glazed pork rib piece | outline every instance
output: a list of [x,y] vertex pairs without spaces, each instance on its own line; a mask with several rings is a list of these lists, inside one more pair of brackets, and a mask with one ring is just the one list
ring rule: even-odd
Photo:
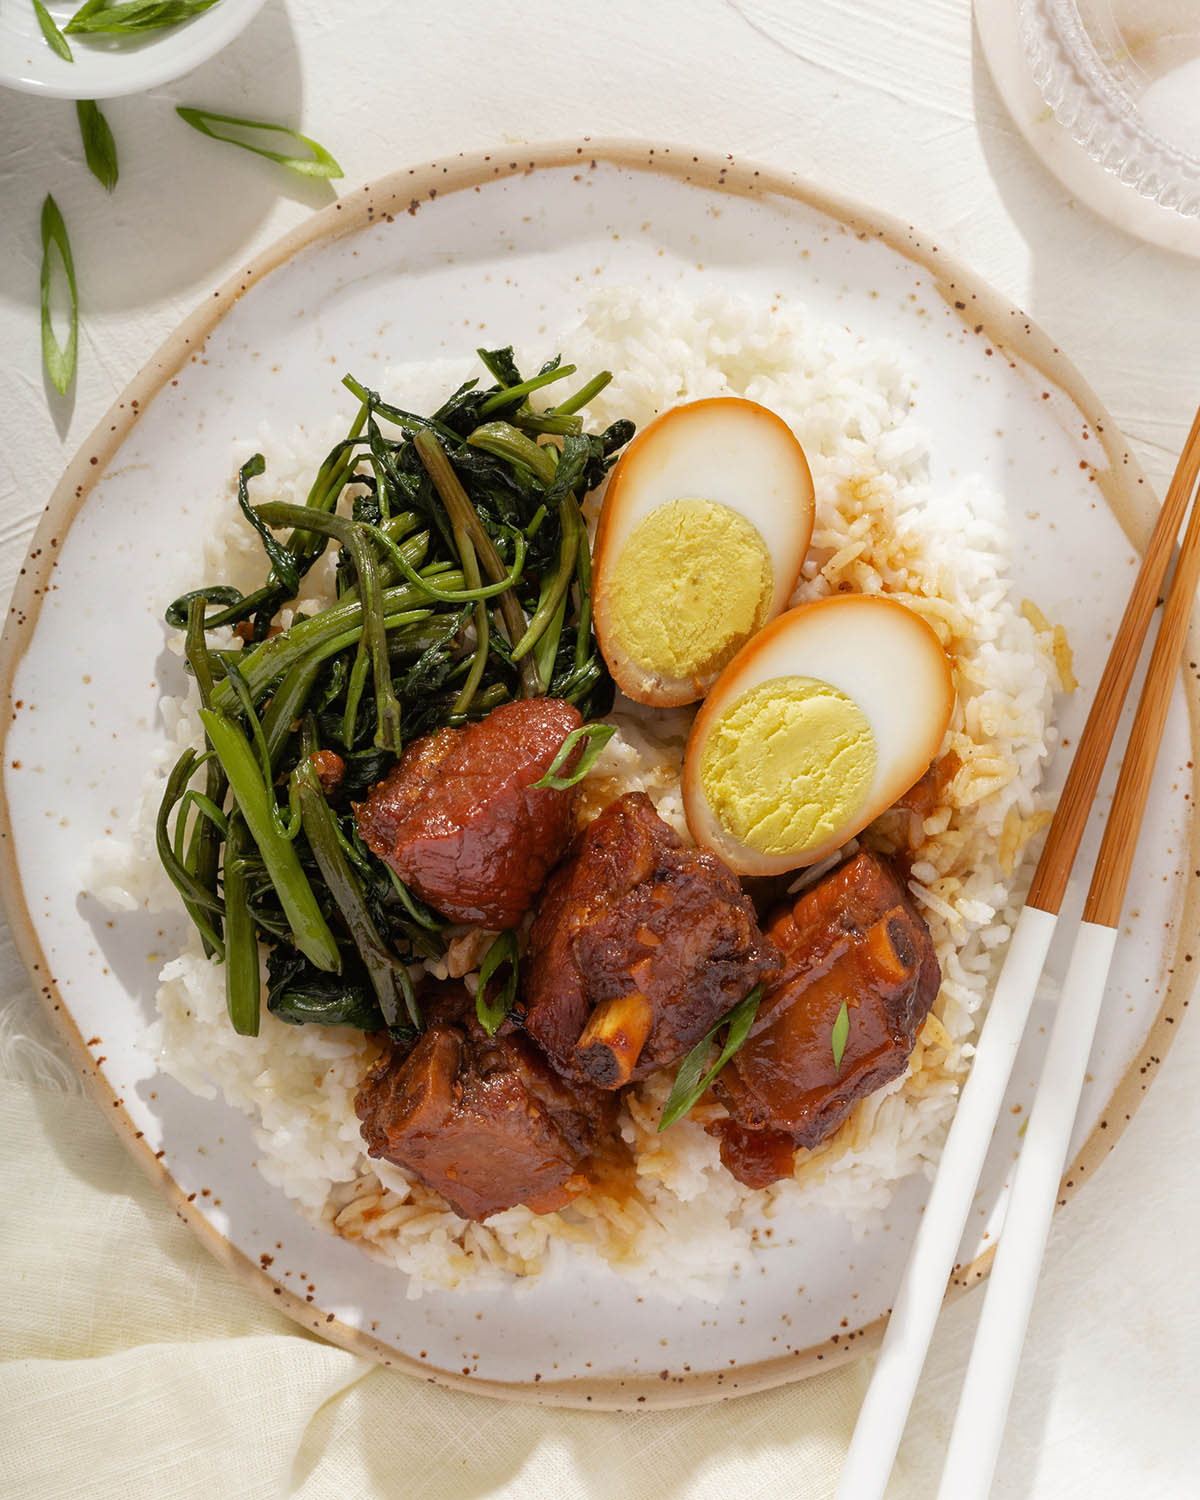
[[[713,1089],[731,1116],[708,1127],[720,1139],[722,1160],[731,1172],[748,1186],[759,1187],[791,1173],[795,1149],[815,1147],[840,1125],[858,1100],[904,1073],[919,1030],[937,994],[941,978],[930,932],[886,860],[863,851],[824,877],[771,922],[766,935],[784,955],[784,968],[767,992],[748,1039],[715,1082]],[[839,1067],[832,1044],[833,1027],[845,1002],[850,1026]]]
[[582,723],[577,709],[560,699],[538,698],[503,704],[479,722],[462,729],[444,728],[411,744],[387,776],[354,809],[362,840],[429,904],[451,920],[497,930],[516,927],[570,840],[574,793],[569,790],[535,789],[569,734]]
[[507,1025],[490,1039],[475,1018],[473,1000],[461,986],[449,985],[423,1005],[429,1024],[409,1053],[392,1048],[365,1078],[355,1101],[369,1153],[406,1168],[442,1195],[463,1218],[479,1220],[520,1203],[542,1214],[556,1210],[589,1185],[586,1161],[599,1142],[612,1133],[618,1108],[616,1096],[558,1076],[527,1039]]
[[587,828],[570,858],[550,877],[535,919],[522,969],[526,1029],[563,1074],[614,1090],[680,1058],[778,962],[778,955],[760,932],[753,907],[734,875],[716,856],[686,848],[643,793],[628,793],[609,805]]

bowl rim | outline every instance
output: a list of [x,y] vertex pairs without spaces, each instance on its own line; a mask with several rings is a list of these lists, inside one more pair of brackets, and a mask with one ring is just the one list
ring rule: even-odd
[[88,49],[89,62],[112,58],[114,71],[111,79],[89,73],[81,79],[76,64],[59,57],[44,40],[34,23],[32,38],[37,64],[35,71],[6,72],[0,53],[0,86],[42,97],[74,100],[121,97],[142,92],[180,78],[220,52],[240,34],[263,5],[265,0],[221,0],[209,10],[165,30],[161,36],[148,37],[136,50],[104,52]]

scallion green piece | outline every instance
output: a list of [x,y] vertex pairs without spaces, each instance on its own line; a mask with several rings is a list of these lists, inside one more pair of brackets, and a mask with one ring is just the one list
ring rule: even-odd
[[[492,1036],[511,1010],[516,996],[518,977],[518,957],[515,936],[511,929],[501,933],[492,944],[484,958],[480,968],[478,986],[475,997],[477,1018],[488,1035]],[[496,971],[506,962],[509,966],[509,973],[495,999],[489,1002],[487,998],[487,988]]]
[[[764,992],[764,987],[760,982],[726,1016],[721,1018],[688,1054],[680,1065],[658,1127],[660,1133],[688,1113],[710,1086],[723,1067],[746,1041]],[[707,1073],[703,1073],[704,1064],[710,1047],[720,1029],[727,1025],[728,1029],[724,1045],[717,1060]]]
[[836,1073],[840,1075],[840,1070],[849,1033],[849,1018],[847,1002],[843,1001],[831,1031],[831,1047]]
[[118,180],[118,162],[115,142],[109,125],[95,102],[87,99],[76,101],[76,110],[88,167],[109,193],[113,192]]
[[[53,197],[48,194],[44,200],[41,216],[42,263],[40,280],[42,349],[44,366],[54,386],[61,394],[65,394],[73,381],[76,369],[78,334],[78,293],[74,265],[65,223]],[[66,345],[60,345],[53,331],[51,320],[52,247],[57,250],[70,293],[70,325]]]
[[32,0],[33,8],[44,38],[53,51],[64,60],[70,62],[74,61],[70,47],[61,31],[41,0]]
[[[616,732],[616,726],[602,723],[592,723],[580,727],[568,735],[544,775],[531,786],[536,789],[565,790],[575,785],[587,775],[609,741]],[[564,778],[556,774],[568,761],[578,745],[583,739],[589,742],[574,769]]]
[[[333,156],[314,140],[284,125],[225,115],[197,108],[178,106],[176,112],[190,126],[209,138],[231,144],[269,159],[303,175],[320,178],[342,178],[343,170]],[[312,156],[300,156],[271,150],[213,129],[210,122],[246,131],[260,131],[282,134],[308,148]]]

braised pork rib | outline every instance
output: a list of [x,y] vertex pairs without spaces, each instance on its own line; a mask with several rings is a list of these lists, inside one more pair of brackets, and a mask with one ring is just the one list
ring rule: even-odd
[[[731,1116],[710,1127],[720,1140],[722,1160],[738,1179],[756,1188],[790,1173],[795,1148],[815,1146],[835,1131],[859,1100],[904,1073],[919,1030],[937,994],[941,975],[929,930],[885,859],[863,851],[823,878],[768,924],[767,937],[783,953],[784,967],[766,993],[748,1040],[717,1079],[713,1089]],[[850,1028],[839,1060],[831,1040],[842,1003],[847,1007]]]
[[613,1089],[678,1060],[779,961],[776,951],[760,932],[753,906],[733,874],[715,855],[686,848],[643,792],[634,792],[613,801],[588,827],[571,855],[550,878],[536,916],[522,970],[526,1029],[562,1073]]
[[355,1103],[368,1151],[413,1172],[465,1218],[479,1220],[520,1203],[542,1213],[559,1209],[588,1184],[587,1157],[614,1128],[618,1105],[615,1095],[561,1077],[509,1022],[490,1039],[475,1017],[473,1000],[460,985],[448,985],[422,1000],[428,1025],[410,1052],[391,1047],[362,1083]]

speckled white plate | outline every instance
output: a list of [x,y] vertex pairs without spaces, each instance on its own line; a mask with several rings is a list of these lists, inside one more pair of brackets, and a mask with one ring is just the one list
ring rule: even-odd
[[[92,839],[125,826],[157,736],[163,568],[228,477],[234,436],[321,422],[341,401],[339,375],[552,334],[576,314],[585,291],[604,282],[700,290],[712,284],[804,301],[817,315],[902,342],[917,380],[916,416],[932,435],[935,485],[974,471],[1009,500],[1017,587],[1071,631],[1082,689],[1061,722],[1073,742],[1127,590],[1155,502],[1104,411],[1068,363],[1027,319],[906,227],[829,199],[793,179],[674,147],[586,142],[459,158],[405,171],[334,204],[214,293],[137,378],[68,468],[37,534],[5,629],[1,684],[14,701],[6,722],[0,869],[14,929],[35,983],[71,1045],[102,1109],[183,1216],[223,1262],[312,1330],[407,1370],[508,1398],[601,1406],[682,1404],[792,1380],[827,1366],[879,1336],[925,1187],[908,1183],[877,1230],[857,1242],[838,1219],[810,1212],[776,1224],[774,1240],[741,1267],[720,1307],[643,1298],[612,1273],[575,1266],[522,1290],[406,1297],[406,1280],[304,1222],[256,1172],[250,1122],[154,1074],[140,1043],[152,1015],[156,972],[184,923],[114,920],[82,891],[82,852]],[[1197,709],[1195,654],[1175,699],[1063,1193],[1085,1180],[1129,1117],[1171,1037],[1192,973],[1177,934],[1197,931],[1191,742]],[[982,1276],[1021,1116],[1006,1110],[961,1255],[960,1287]],[[1039,1013],[1013,1077],[1009,1107],[1028,1105],[1043,1038]]]

